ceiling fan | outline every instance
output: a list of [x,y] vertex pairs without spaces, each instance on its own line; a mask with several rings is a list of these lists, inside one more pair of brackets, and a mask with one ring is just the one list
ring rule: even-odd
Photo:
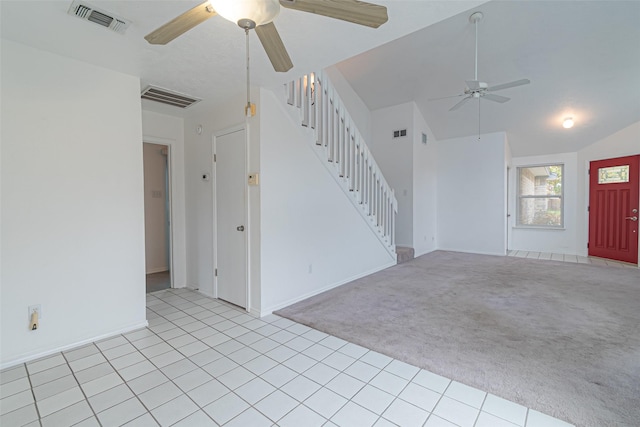
[[525,79],[518,80],[507,83],[491,86],[485,82],[478,80],[478,23],[483,17],[482,12],[475,12],[469,17],[469,21],[475,25],[475,69],[474,80],[466,81],[466,88],[462,94],[440,98],[432,99],[437,100],[464,96],[464,98],[448,110],[454,111],[460,108],[471,99],[484,99],[495,102],[502,103],[509,101],[510,98],[490,93],[497,91],[519,86],[529,84],[531,80]]
[[280,7],[312,13],[371,27],[376,28],[385,23],[388,19],[386,7],[357,0],[208,0],[178,16],[144,37],[149,43],[164,45],[203,22],[218,14],[224,18],[236,23],[248,34],[249,30],[255,30],[276,72],[285,72],[294,67],[273,21],[280,11]]

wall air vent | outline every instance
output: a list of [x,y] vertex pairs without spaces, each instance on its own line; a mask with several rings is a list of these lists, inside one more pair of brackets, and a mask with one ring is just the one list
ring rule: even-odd
[[202,100],[183,94],[152,86],[148,86],[141,92],[141,98],[158,102],[182,108],[187,108]]
[[69,14],[77,17],[97,24],[107,28],[120,34],[124,34],[131,22],[125,19],[118,17],[111,13],[96,8],[86,3],[75,0],[71,5],[68,11]]

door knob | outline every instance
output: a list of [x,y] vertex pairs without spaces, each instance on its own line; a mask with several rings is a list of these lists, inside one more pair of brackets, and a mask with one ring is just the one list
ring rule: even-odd
[[237,227],[237,231],[242,231],[240,232],[244,231],[244,227],[245,226],[241,225]]
[[624,219],[629,219],[635,222],[636,221],[638,221],[638,217],[637,216],[633,216],[631,217],[627,217]]

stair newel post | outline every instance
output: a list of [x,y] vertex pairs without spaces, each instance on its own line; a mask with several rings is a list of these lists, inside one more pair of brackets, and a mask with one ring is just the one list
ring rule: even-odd
[[386,188],[385,186],[384,193],[383,204],[384,208],[383,210],[384,214],[383,219],[383,233],[386,239],[388,235],[388,220],[389,212],[388,193]]
[[330,95],[328,99],[328,125],[327,140],[328,160],[333,163],[333,155],[334,139],[335,135],[334,128],[335,117],[333,99],[332,88],[329,89]]
[[324,85],[323,104],[323,144],[326,150],[328,146],[329,142],[329,135],[330,129],[329,125],[330,121],[330,117],[329,112],[330,112],[331,102],[328,83]]
[[356,166],[355,168],[356,160],[356,147],[355,149],[356,144],[355,140],[357,135],[354,133],[350,133],[350,160],[349,164],[350,168],[349,176],[350,182],[350,190],[355,192]]
[[310,90],[310,83],[308,75],[304,75],[302,78],[302,126],[307,127],[309,126],[309,112],[310,98],[309,94]]
[[391,247],[395,249],[395,231],[397,207],[397,203],[394,190],[392,190],[392,205],[391,222],[392,220],[391,229]]
[[347,147],[348,141],[347,132],[347,126],[348,126],[346,117],[344,113],[344,107],[341,110],[341,140],[342,144],[341,149],[341,176],[346,179],[347,177],[347,165],[348,161],[347,156]]
[[322,82],[316,74],[314,90],[315,94],[315,111],[316,121],[315,125],[316,135],[316,145],[322,145],[324,123],[323,118],[323,103],[324,99],[323,94],[323,87]]
[[354,191],[356,191],[358,200],[360,203],[360,185],[359,187],[360,181],[360,144],[359,136],[357,133],[354,142],[355,149],[354,158]]
[[344,171],[342,169],[343,160],[342,149],[344,145],[344,120],[342,117],[342,106],[340,102],[336,101],[337,106],[336,115],[337,115],[336,120],[337,125],[336,130],[337,133],[336,138],[336,161],[338,168],[338,176],[343,179],[344,175]]
[[365,157],[363,146],[362,148],[362,141],[361,143],[359,155],[360,164],[359,169],[360,167],[359,174],[359,183],[360,199],[360,203],[363,204],[365,199],[365,170],[364,155]]
[[288,104],[293,106],[295,101],[295,83],[296,82],[292,81],[285,85],[286,86],[287,94],[287,102]]
[[348,183],[348,187],[351,191],[350,177],[351,177],[350,169],[351,159],[351,154],[350,150],[351,144],[351,124],[348,115],[345,119],[345,156],[344,161],[345,177]]
[[366,204],[368,216],[372,214],[371,203],[371,170],[369,160],[369,153],[367,149],[366,154],[365,169],[365,187]]
[[309,76],[310,82],[309,80],[310,102],[310,127],[315,130],[316,127],[316,99],[317,95],[316,88],[316,78],[315,73],[310,73]]

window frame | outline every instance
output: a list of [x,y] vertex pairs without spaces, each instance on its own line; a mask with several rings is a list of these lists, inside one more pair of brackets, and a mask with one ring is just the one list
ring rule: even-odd
[[[564,210],[565,168],[565,164],[561,162],[549,163],[526,165],[516,166],[516,219],[515,228],[546,229],[560,230],[564,229],[565,209]],[[560,167],[561,169],[560,185],[561,191],[559,195],[521,195],[521,171],[525,169],[534,168],[538,167],[543,167],[547,168],[554,167]],[[524,199],[560,199],[560,225],[538,224],[525,224],[521,223],[521,201]]]

